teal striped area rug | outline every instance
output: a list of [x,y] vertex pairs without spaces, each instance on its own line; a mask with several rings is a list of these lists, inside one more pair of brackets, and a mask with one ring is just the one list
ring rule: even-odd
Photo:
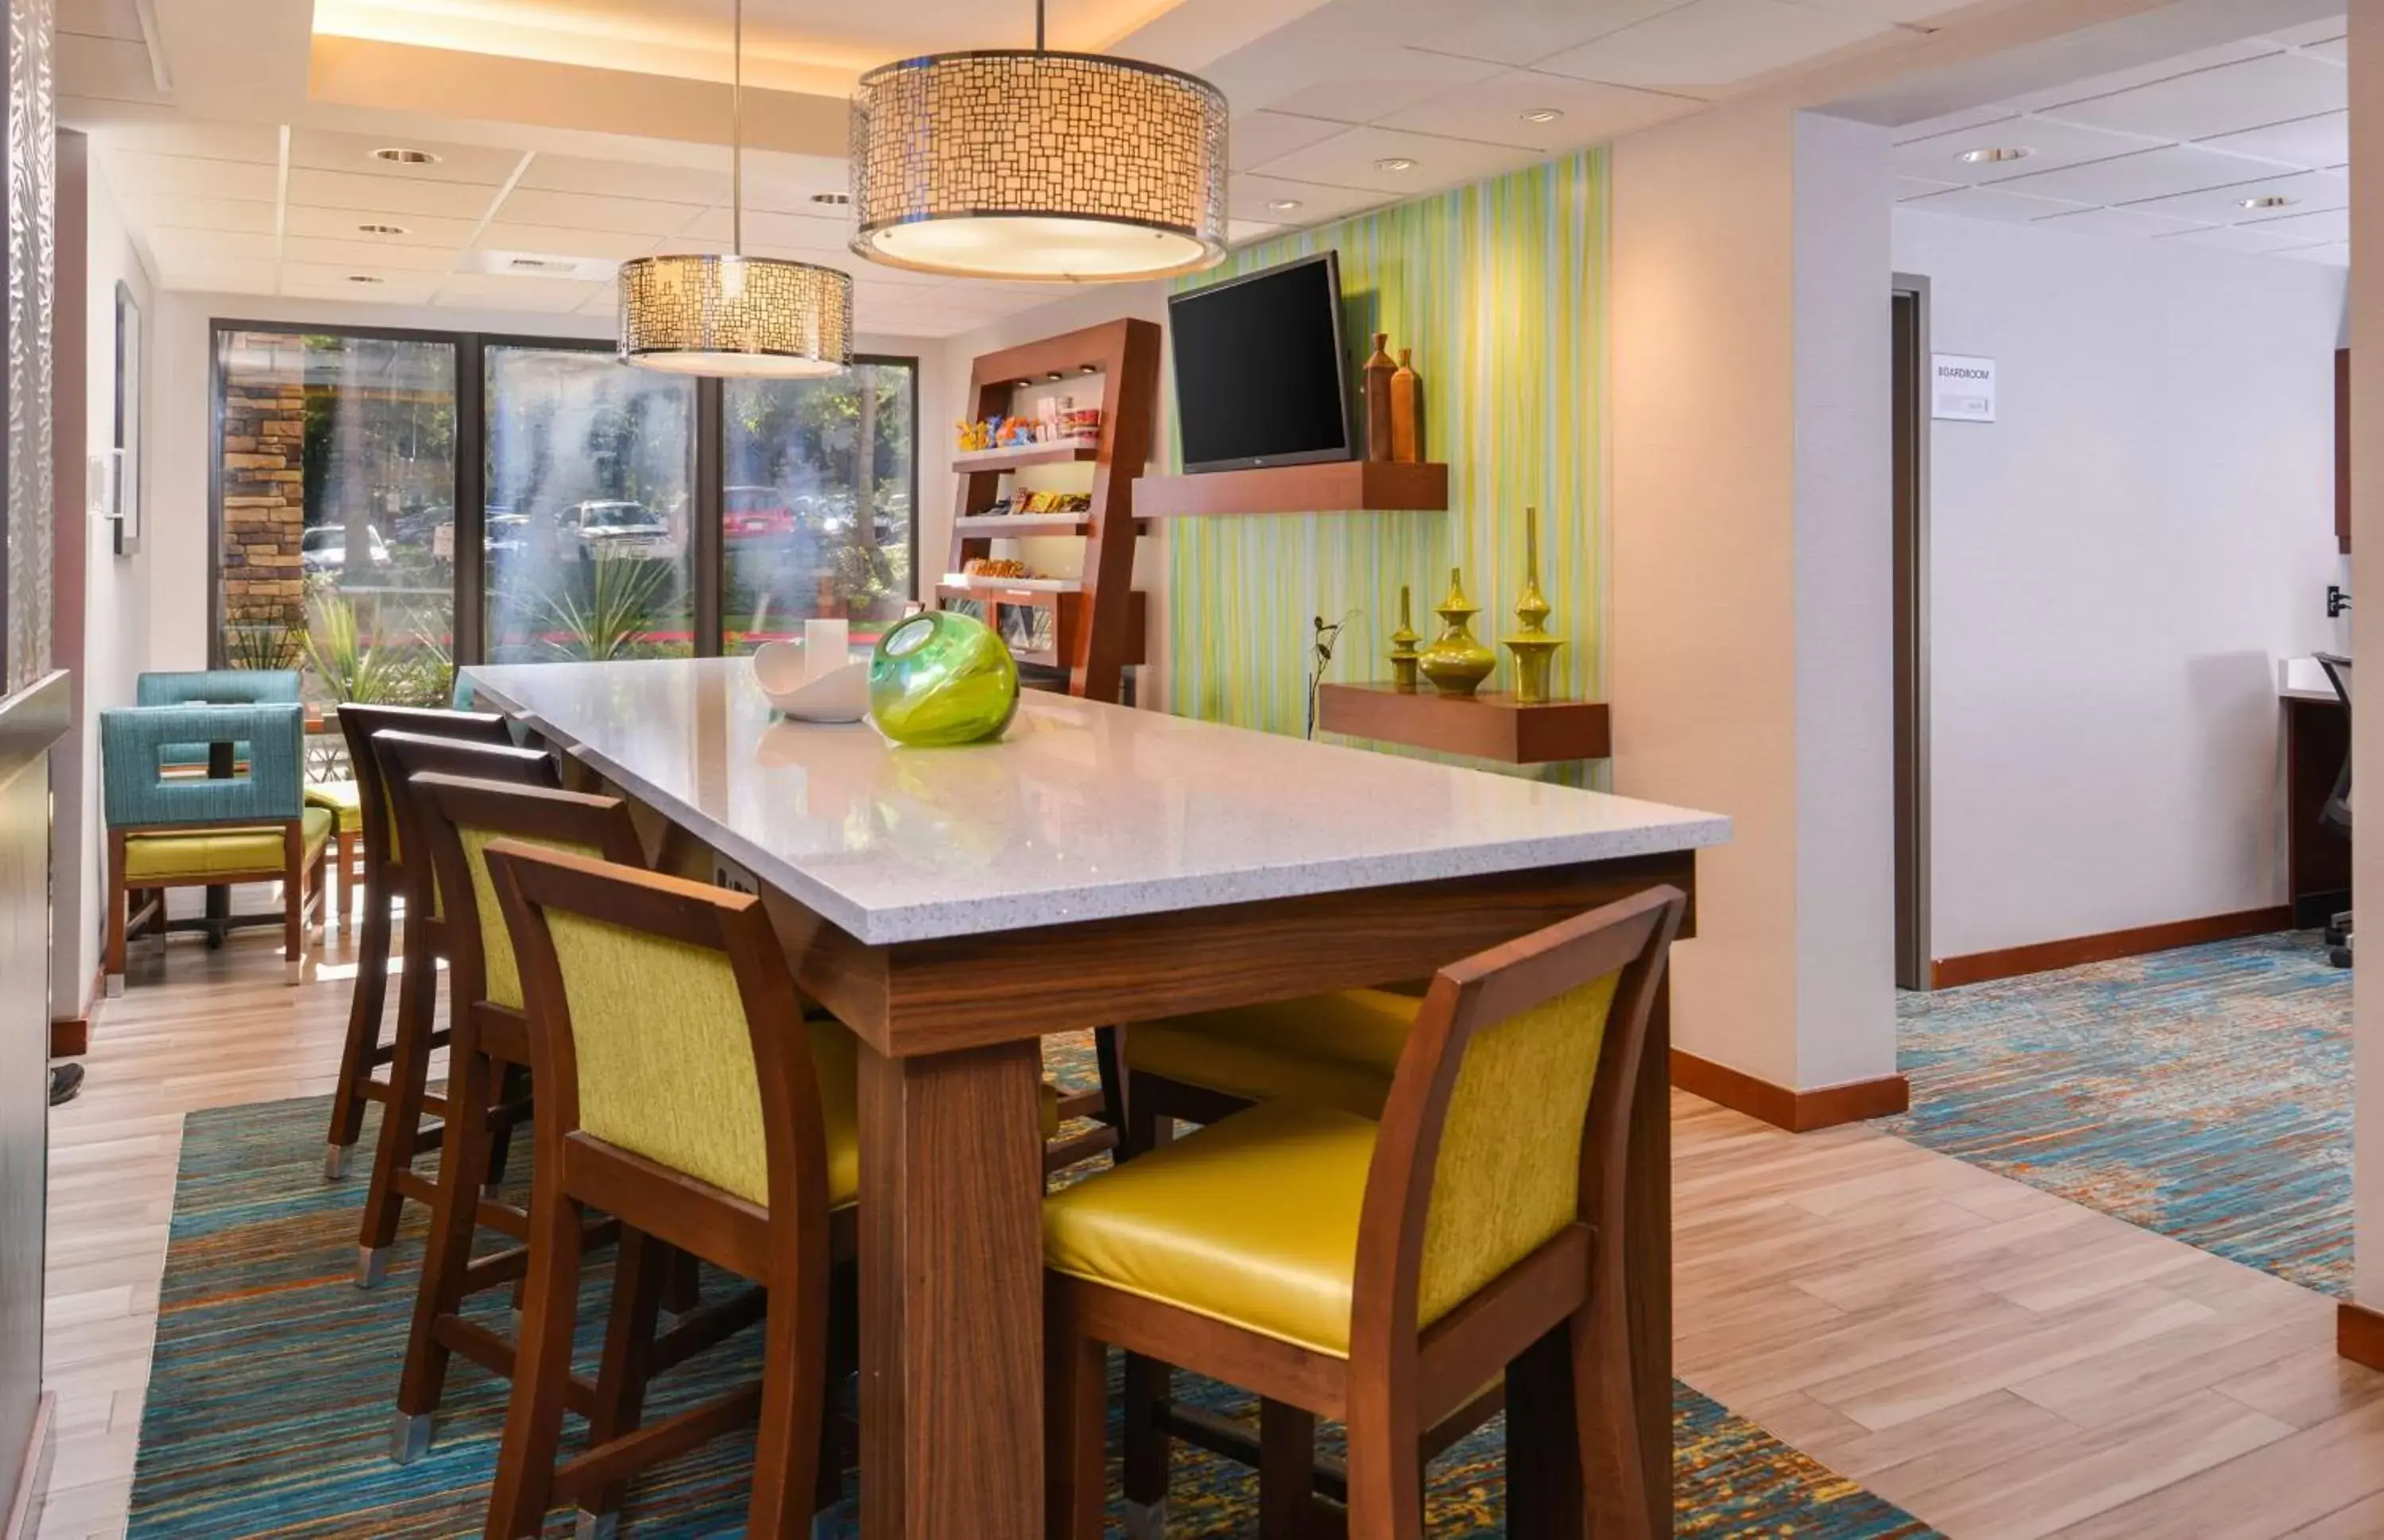
[[[386,1285],[362,1293],[349,1280],[361,1177],[326,1186],[318,1171],[328,1100],[304,1099],[193,1113],[186,1122],[153,1372],[146,1403],[128,1534],[134,1540],[236,1540],[240,1537],[415,1540],[478,1534],[503,1410],[503,1386],[470,1364],[456,1363],[430,1454],[403,1469],[385,1459],[386,1438],[411,1306],[421,1222],[410,1225]],[[1689,1389],[1675,1387],[1677,1533],[1694,1537],[1794,1536],[1800,1540],[1935,1540],[1935,1532]],[[621,1533],[652,1539],[738,1534],[751,1444],[729,1438],[651,1476],[634,1487]],[[1502,1428],[1496,1421],[1434,1463],[1429,1533],[1471,1540],[1503,1534]],[[1246,1469],[1179,1447],[1171,1484],[1171,1537],[1246,1536],[1255,1530],[1256,1480]],[[758,1371],[757,1332],[656,1383],[655,1414]],[[1235,1392],[1184,1375],[1178,1394],[1221,1411],[1245,1410]],[[604,1280],[593,1267],[582,1322],[601,1323]],[[850,1473],[838,1535],[858,1534]],[[502,1312],[501,1290],[485,1308]],[[561,1515],[548,1533],[568,1533]]]
[[2138,1225],[2312,1288],[2348,1297],[2352,1264],[2352,973],[2331,967],[2317,933],[2289,931],[1901,998],[1899,1064],[1910,1080],[1912,1111],[1879,1127]]

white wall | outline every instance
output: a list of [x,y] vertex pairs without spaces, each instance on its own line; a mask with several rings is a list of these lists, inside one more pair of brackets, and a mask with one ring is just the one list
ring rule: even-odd
[[[294,326],[312,324],[608,340],[615,335],[612,317],[384,305],[174,292],[158,295],[151,364],[152,553],[159,578],[155,586],[145,668],[202,668],[207,656],[210,594],[216,577],[208,565],[213,407],[211,370],[212,326],[217,318]],[[943,395],[943,343],[934,340],[865,334],[856,338],[856,352],[920,359],[919,491],[924,509],[949,508],[944,472],[950,438],[936,426]],[[942,549],[922,533],[922,565]]]
[[1682,1049],[1780,1086],[1805,1090],[1894,1074],[1892,722],[1888,357],[1889,200],[1884,131],[1759,105],[1717,111],[1618,140],[1612,152],[1612,696],[1617,791],[1725,813],[1734,821],[1732,842],[1699,858],[1699,938],[1674,953],[1673,1042]]
[[1932,348],[1997,359],[2001,403],[1996,424],[1935,423],[1931,436],[1931,954],[1941,958],[2268,906],[2285,899],[2284,815],[2275,661],[2349,642],[2324,615],[2324,588],[2342,576],[2333,537],[2333,354],[2342,331],[2346,275],[2335,268],[2160,241],[2100,238],[1898,210],[1894,217],[1896,268],[1931,278]]

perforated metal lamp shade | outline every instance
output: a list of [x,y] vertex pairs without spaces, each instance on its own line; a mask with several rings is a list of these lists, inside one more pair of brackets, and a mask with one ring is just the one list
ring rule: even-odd
[[624,264],[619,276],[619,355],[627,363],[667,372],[727,377],[817,377],[839,372],[851,362],[852,280],[842,271],[804,263],[736,255],[678,255],[642,258]]
[[851,198],[858,223],[851,249],[870,260],[919,271],[1009,279],[1115,282],[1174,275],[1210,267],[1224,256],[1227,103],[1209,83],[1173,69],[1097,55],[1023,50],[987,50],[926,56],[889,65],[863,75],[852,101]]

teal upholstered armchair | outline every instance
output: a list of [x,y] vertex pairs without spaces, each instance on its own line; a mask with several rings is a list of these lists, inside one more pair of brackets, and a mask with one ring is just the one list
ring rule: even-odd
[[[140,707],[261,704],[302,702],[302,677],[297,670],[220,670],[145,672],[136,678],[136,705]],[[172,744],[167,764],[176,771],[198,771],[207,768],[207,744]],[[235,744],[231,751],[235,760],[247,758],[246,744]]]
[[[165,889],[179,886],[227,887],[239,882],[277,881],[282,885],[280,913],[242,917],[229,923],[283,923],[292,983],[303,976],[308,911],[320,900],[327,845],[337,825],[333,810],[307,805],[304,783],[304,706],[294,700],[274,703],[149,706],[105,711],[100,714],[104,801],[109,839],[110,875],[106,983],[109,994],[121,993],[128,938],[145,926],[177,928],[166,916]],[[215,744],[236,744],[234,774],[224,777],[192,776],[178,763],[193,751],[202,764]]]

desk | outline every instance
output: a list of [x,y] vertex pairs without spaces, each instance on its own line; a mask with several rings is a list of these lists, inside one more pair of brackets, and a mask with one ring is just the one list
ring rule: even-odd
[[2317,928],[2351,907],[2351,840],[2320,823],[2320,812],[2332,790],[2350,744],[2349,717],[2330,688],[2319,690],[2290,685],[2279,689],[2284,716],[2288,817],[2289,901],[2296,928]]
[[[1729,821],[1710,814],[1175,718],[1085,699],[1029,693],[1002,742],[960,749],[896,749],[865,724],[824,727],[775,720],[744,659],[469,668],[473,696],[516,718],[590,773],[754,875],[800,983],[860,1037],[863,1533],[870,1540],[1029,1540],[1042,1533],[1040,1037],[1050,1033],[1400,980],[1660,882],[1695,893],[1695,851],[1726,838]],[[1626,1223],[1635,1404],[1655,1490],[1671,1488],[1668,1021],[1658,1003],[1633,1130],[1635,1184]]]

